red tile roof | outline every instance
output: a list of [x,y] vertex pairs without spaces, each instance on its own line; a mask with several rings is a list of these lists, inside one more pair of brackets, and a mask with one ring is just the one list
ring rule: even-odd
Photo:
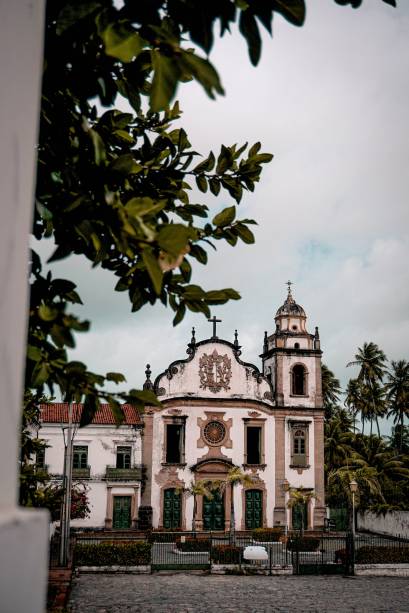
[[[42,423],[68,423],[68,403],[50,403],[50,404],[40,404],[41,416]],[[101,404],[100,408],[96,413],[91,423],[101,425],[105,424],[110,425],[116,425],[114,415],[109,404]],[[129,404],[123,404],[122,409],[124,413],[124,418],[123,425],[137,425],[142,423],[140,415],[136,407]],[[79,423],[83,405],[74,403],[73,422]]]

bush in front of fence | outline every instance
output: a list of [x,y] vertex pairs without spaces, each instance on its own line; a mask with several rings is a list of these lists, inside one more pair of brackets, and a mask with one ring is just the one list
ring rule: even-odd
[[174,529],[171,531],[159,528],[154,530],[148,531],[146,533],[146,537],[149,543],[164,543],[175,542],[175,533],[181,533],[182,531],[180,528]]
[[77,566],[132,566],[149,565],[151,562],[151,544],[144,542],[135,542],[137,543],[119,544],[106,543],[92,544],[76,544],[74,551],[74,564]]
[[395,545],[393,546],[362,546],[356,551],[355,558],[355,562],[359,564],[368,564],[409,563],[409,546],[400,547]]
[[241,563],[243,550],[242,548],[237,546],[227,544],[225,545],[217,545],[212,548],[212,561],[217,564],[237,564]]
[[347,559],[347,552],[346,548],[341,548],[343,549],[339,549],[334,552],[334,562],[337,564],[344,564],[345,566]]
[[314,552],[318,550],[320,543],[320,539],[313,537],[307,537],[293,537],[288,540],[287,545],[287,549],[291,551]]
[[281,528],[257,528],[252,531],[252,537],[255,541],[262,542],[279,542],[284,533]]
[[196,537],[185,537],[184,539],[181,537],[177,537],[176,544],[178,550],[185,552],[206,552],[210,551],[211,545],[211,539],[207,538]]

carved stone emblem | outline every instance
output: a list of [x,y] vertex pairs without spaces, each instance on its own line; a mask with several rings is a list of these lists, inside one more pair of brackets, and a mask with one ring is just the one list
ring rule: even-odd
[[220,356],[215,349],[210,355],[204,353],[199,360],[199,367],[200,387],[203,389],[208,389],[213,392],[216,393],[222,390],[228,391],[230,389],[229,384],[231,377],[231,359],[225,354]]

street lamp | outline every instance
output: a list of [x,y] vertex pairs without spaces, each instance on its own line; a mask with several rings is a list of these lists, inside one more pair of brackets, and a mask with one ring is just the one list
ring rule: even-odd
[[288,513],[287,506],[287,494],[289,490],[290,485],[288,480],[285,478],[282,483],[282,489],[284,493],[284,497],[285,503],[284,505],[285,509],[285,537],[287,537],[288,530],[287,511]]
[[349,487],[352,495],[352,532],[354,538],[355,536],[355,494],[357,493],[358,489],[358,485],[357,481],[354,479],[349,483]]

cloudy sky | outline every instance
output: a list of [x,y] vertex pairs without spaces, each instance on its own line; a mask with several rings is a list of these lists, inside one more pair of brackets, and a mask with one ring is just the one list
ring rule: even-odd
[[[185,84],[177,94],[184,112],[183,123],[197,152],[219,151],[221,144],[262,141],[262,150],[275,154],[255,192],[244,197],[239,209],[240,217],[256,218],[256,245],[220,248],[210,259],[208,267],[197,265],[193,280],[208,289],[233,287],[240,292],[243,300],[213,310],[222,321],[219,335],[231,341],[237,327],[244,358],[258,364],[265,330],[274,330],[274,314],[286,296],[285,281],[292,279],[294,297],[306,309],[310,331],[319,325],[325,362],[345,384],[355,371],[344,367],[364,341],[379,343],[390,359],[409,358],[409,278],[408,200],[409,190],[409,6],[402,0],[396,10],[377,0],[367,0],[359,10],[339,6],[330,0],[309,0],[306,25],[299,30],[278,17],[274,24],[274,37],[264,36],[262,58],[257,69],[250,65],[244,40],[237,33],[218,41],[211,58],[220,72],[227,96],[211,102],[197,84]],[[114,293],[115,278],[103,270],[91,270],[88,263],[77,257],[54,265],[54,273],[76,280],[85,305],[76,312],[92,321],[92,332],[79,337],[75,356],[96,372],[123,371],[131,387],[143,384],[145,363],[150,362],[155,376],[173,360],[184,357],[192,325],[196,326],[198,339],[209,337],[211,328],[203,316],[190,314],[178,328],[171,327],[172,313],[160,306],[132,314],[125,294]],[[217,199],[197,194],[193,201],[204,202],[215,211],[232,203],[224,194]],[[53,246],[41,246],[44,256]]]

